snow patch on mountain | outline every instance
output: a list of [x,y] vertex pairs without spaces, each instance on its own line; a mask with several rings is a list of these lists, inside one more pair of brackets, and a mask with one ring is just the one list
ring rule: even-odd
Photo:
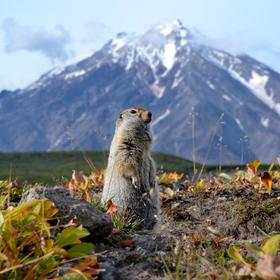
[[237,123],[240,128],[240,129],[244,131],[244,129],[243,125],[242,125],[240,120],[237,118],[235,118],[236,123]]
[[152,127],[156,125],[161,121],[167,117],[169,115],[170,115],[171,112],[168,108],[165,112],[156,119],[155,119],[151,125]]
[[160,32],[165,36],[169,35],[173,30],[171,26],[169,25],[165,25],[161,28]]
[[47,74],[48,77],[53,77],[51,76],[57,75],[64,71],[65,68],[61,67],[57,66],[59,67],[56,67],[50,70]]
[[82,69],[83,70],[79,70],[66,74],[64,77],[64,79],[67,80],[75,77],[75,78],[83,75],[87,72],[86,71]]
[[[59,66],[52,69],[45,74],[41,76],[38,80],[30,84],[26,89],[32,91],[30,90],[34,90],[38,88],[43,87],[45,86],[48,80],[54,76],[58,75],[64,71],[64,68]],[[20,91],[19,90],[18,95],[20,95],[26,91]],[[33,96],[33,93],[32,95],[29,96]]]
[[177,87],[184,79],[184,77],[176,77],[171,87],[172,89]]
[[159,99],[163,97],[165,89],[165,87],[163,87],[159,86],[157,82],[155,82],[155,83],[151,85],[151,89],[155,96]]
[[273,99],[273,95],[268,95],[268,94],[266,90],[266,85],[269,79],[269,75],[262,75],[253,70],[251,74],[251,78],[247,81],[240,74],[233,70],[230,70],[231,75],[238,80],[244,85],[248,88],[249,88],[252,93],[265,104],[270,108],[274,110],[279,116],[280,114],[280,103],[275,102]]
[[48,150],[50,151],[54,148],[60,145],[64,139],[64,136],[66,135],[61,135],[61,136],[57,138],[57,139],[53,145],[53,147],[50,147]]
[[[44,84],[45,84],[43,80],[40,79],[36,81],[29,85],[26,89],[31,91],[44,86]],[[18,95],[24,94],[25,92],[24,90],[20,90],[18,93]]]
[[230,102],[231,101],[233,100],[227,95],[223,95],[222,97],[226,100]]
[[[188,47],[188,42],[190,34],[189,32],[182,24],[179,20],[175,20],[175,21],[157,26],[152,28],[142,35],[121,33],[117,35],[118,36],[109,43],[109,51],[113,58],[114,63],[120,62],[128,71],[132,66],[139,61],[143,61],[148,62],[154,74],[162,65],[167,69],[161,76],[167,75],[174,65],[176,61],[176,55],[182,47],[187,55],[190,51],[190,47]],[[156,74],[154,79],[157,79]]]
[[214,50],[208,50],[204,56],[229,73],[232,77],[245,86],[260,100],[279,115],[280,115],[280,103],[275,102],[273,98],[273,94],[268,94],[266,87],[267,83],[270,78],[266,71],[263,71],[262,67],[254,65],[253,70],[252,68],[251,76],[249,80],[245,79],[242,75],[237,69],[242,68],[242,62],[239,57],[235,57],[222,51]]
[[84,111],[84,114],[83,112],[77,120],[77,122],[79,122],[83,120],[84,120],[85,116],[86,118],[86,114]]
[[135,52],[136,51],[132,50],[127,57],[126,67],[126,71],[130,70],[133,65],[133,64],[135,60]]
[[163,63],[165,67],[169,70],[171,69],[174,63],[176,54],[176,46],[174,42],[171,42],[165,45],[163,60]]
[[204,57],[208,60],[212,62],[218,66],[226,70],[232,69],[237,65],[241,64],[242,63],[241,60],[237,57],[231,55],[223,51],[218,50],[214,49],[209,50],[207,47],[205,52],[204,50]]
[[[272,96],[267,95],[266,90],[266,85],[269,79],[270,78],[266,75],[260,75],[256,72],[254,71],[253,70],[251,79],[248,81],[248,85],[259,99],[260,99],[271,108],[273,108],[275,104],[275,103],[271,97]],[[280,114],[280,109],[278,113]]]
[[207,81],[207,83],[208,87],[214,90],[215,90],[215,86],[209,81]]
[[126,43],[127,42],[123,39],[119,38],[115,38],[112,42],[113,47],[114,45],[114,50],[116,51],[123,47]]
[[264,127],[268,128],[269,124],[269,120],[270,122],[269,118],[261,117],[261,123]]

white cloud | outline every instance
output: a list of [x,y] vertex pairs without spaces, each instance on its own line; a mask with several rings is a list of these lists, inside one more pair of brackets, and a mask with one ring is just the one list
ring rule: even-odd
[[4,34],[4,42],[5,52],[10,53],[15,52],[23,50],[30,52],[36,52],[40,53],[48,58],[52,61],[65,61],[73,55],[73,51],[69,50],[68,46],[71,41],[70,35],[69,34],[62,25],[56,25],[52,31],[48,30],[44,27],[38,26],[21,25],[15,20],[11,18],[8,18],[3,21],[2,25],[2,29]]
[[279,72],[280,72],[280,66],[279,62],[280,56],[280,44],[278,49],[275,43],[270,42],[267,40],[258,38],[253,34],[249,32],[245,32],[227,33],[223,36],[215,38],[210,38],[201,34],[201,33],[194,28],[195,36],[195,41],[199,44],[203,44],[211,46],[228,52],[234,55],[243,54],[247,54],[267,65]]

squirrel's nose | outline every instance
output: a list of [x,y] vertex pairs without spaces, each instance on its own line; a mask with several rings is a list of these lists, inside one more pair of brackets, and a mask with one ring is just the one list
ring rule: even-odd
[[144,111],[140,113],[140,116],[145,123],[150,123],[152,118],[152,113],[146,110],[144,110]]
[[148,115],[147,119],[147,123],[150,123],[152,119],[152,113],[150,112],[148,112],[147,117]]

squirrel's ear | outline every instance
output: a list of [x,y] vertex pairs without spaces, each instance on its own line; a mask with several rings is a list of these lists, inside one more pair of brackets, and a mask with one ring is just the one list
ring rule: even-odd
[[122,119],[122,112],[119,117],[119,119]]

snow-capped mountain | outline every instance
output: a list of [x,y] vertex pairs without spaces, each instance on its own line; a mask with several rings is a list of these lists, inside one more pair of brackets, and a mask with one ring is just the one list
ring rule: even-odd
[[155,137],[154,150],[166,152],[189,158],[195,157],[199,162],[224,163],[238,163],[258,158],[270,163],[280,152],[280,74],[245,54],[236,56],[203,44],[196,37],[196,33],[186,29],[178,19],[173,22],[155,26],[142,35],[120,33],[90,57],[62,69],[54,69],[43,75],[27,88],[11,92],[3,90],[0,96],[0,151],[58,150],[73,149],[108,149],[114,130],[114,123],[120,112],[125,108],[132,106],[146,107],[154,113],[152,126]]

